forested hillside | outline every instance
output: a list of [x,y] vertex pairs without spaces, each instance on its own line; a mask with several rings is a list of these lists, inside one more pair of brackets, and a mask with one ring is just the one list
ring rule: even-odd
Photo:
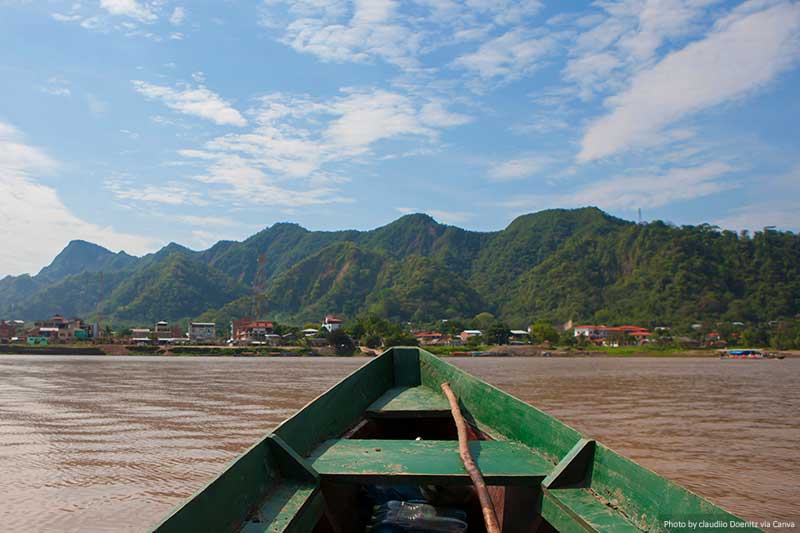
[[353,316],[366,311],[395,320],[428,321],[449,318],[467,318],[485,310],[512,324],[525,325],[540,317],[555,321],[637,322],[646,325],[686,323],[699,320],[766,321],[800,314],[800,235],[770,230],[747,236],[705,225],[677,227],[660,222],[636,224],[613,217],[595,208],[549,210],[518,217],[503,231],[484,233],[443,225],[425,215],[409,215],[373,231],[311,232],[295,224],[279,223],[241,242],[224,241],[200,253],[175,244],[141,258],[112,252],[83,241],[74,241],[37,275],[0,279],[0,318],[36,319],[55,313],[89,316],[98,313],[123,325],[201,317],[222,322],[251,313],[254,284],[261,256],[267,281],[266,300],[270,318],[293,322],[317,321],[327,312]]

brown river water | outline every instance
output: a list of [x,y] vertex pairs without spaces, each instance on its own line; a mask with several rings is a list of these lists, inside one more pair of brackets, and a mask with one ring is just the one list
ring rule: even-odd
[[[363,359],[203,358],[0,356],[0,531],[142,531],[154,525],[162,516],[209,480],[263,434],[367,360]],[[487,358],[450,360],[457,365],[553,415],[625,455],[749,520],[800,520],[800,386],[800,359],[725,362],[717,359],[593,358]]]

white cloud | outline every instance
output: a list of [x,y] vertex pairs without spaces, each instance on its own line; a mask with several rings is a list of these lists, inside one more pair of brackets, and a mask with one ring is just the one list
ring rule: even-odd
[[584,54],[568,61],[562,72],[563,78],[580,86],[580,96],[584,99],[588,99],[595,92],[606,87],[609,82],[613,81],[610,75],[616,69],[622,66],[620,59],[615,55],[605,52]]
[[112,15],[130,17],[138,20],[142,22],[151,22],[157,20],[158,17],[152,8],[136,0],[100,0],[100,6]]
[[[416,63],[414,58],[419,48],[419,34],[397,22],[400,17],[396,13],[399,4],[392,0],[356,0],[352,15],[348,21],[342,21],[339,17],[332,19],[322,16],[297,18],[287,25],[284,42],[299,52],[309,53],[327,61],[343,61],[364,62],[373,57],[378,57],[390,63],[405,67],[413,67]],[[338,9],[330,13],[342,13]],[[303,6],[312,2],[302,2]]]
[[173,181],[158,185],[151,185],[137,184],[134,180],[113,178],[105,181],[104,185],[106,189],[110,191],[116,199],[128,202],[135,202],[144,204],[185,205],[204,205],[208,203],[196,189],[187,184]]
[[[253,111],[255,126],[247,132],[223,135],[210,140],[199,149],[184,149],[179,154],[206,167],[205,173],[194,176],[199,182],[220,185],[225,194],[239,202],[287,206],[318,205],[335,202],[351,201],[336,192],[335,185],[349,180],[338,172],[330,171],[330,167],[338,163],[363,161],[363,156],[370,154],[378,142],[390,140],[408,140],[433,144],[442,130],[463,123],[468,117],[451,111],[441,102],[380,89],[362,90],[347,89],[336,97],[326,100],[315,99],[308,96],[273,94],[260,98],[261,107]],[[285,186],[285,182],[294,182],[294,187]]]
[[82,16],[77,14],[64,14],[56,12],[51,13],[51,17],[55,20],[61,22],[76,22],[82,19]]
[[420,119],[423,124],[433,127],[452,127],[466,124],[472,121],[472,117],[465,114],[452,112],[447,109],[445,103],[440,100],[433,100],[423,105],[420,111]]
[[410,98],[400,94],[382,90],[368,92],[355,92],[335,101],[326,111],[337,117],[328,125],[325,136],[332,145],[359,153],[371,144],[379,140],[404,135],[418,135],[429,136],[435,133],[422,123],[418,116],[419,112]]
[[587,161],[611,155],[641,144],[651,143],[664,127],[689,114],[746,94],[763,86],[796,61],[800,47],[800,4],[783,1],[765,8],[764,2],[751,0],[717,23],[714,29],[703,40],[691,43],[681,50],[671,53],[654,66],[635,75],[627,90],[607,100],[607,105],[612,109],[609,114],[591,123],[582,140],[579,160]]
[[262,23],[271,30],[279,32],[280,40],[300,52],[314,55],[326,61],[345,62],[364,62],[379,59],[411,72],[420,72],[423,56],[436,49],[458,43],[484,39],[495,29],[504,29],[527,22],[539,12],[543,4],[538,0],[468,0],[464,2],[449,0],[414,0],[402,2],[397,0],[357,0],[350,2],[343,0],[264,0],[266,8]]
[[201,85],[195,88],[185,86],[179,89],[152,84],[138,80],[133,80],[132,82],[137,92],[151,99],[161,100],[166,106],[181,113],[210,120],[219,125],[245,126],[247,122],[239,112],[217,94]]
[[174,25],[181,25],[185,19],[186,15],[186,12],[184,8],[180,6],[176,6],[169,18],[170,23]]
[[0,224],[4,228],[3,247],[8,253],[0,253],[0,276],[9,274],[34,273],[52,259],[53,251],[61,249],[72,239],[86,239],[115,250],[124,249],[135,254],[149,252],[160,244],[156,239],[118,232],[109,226],[100,226],[86,222],[73,214],[62,202],[55,189],[37,182],[36,177],[57,172],[58,164],[40,150],[25,143],[20,133],[10,125],[0,122]]
[[740,184],[730,180],[729,175],[737,169],[724,162],[711,162],[699,166],[679,168],[674,168],[662,173],[627,176],[594,182],[567,193],[522,196],[506,202],[500,202],[503,206],[513,208],[540,209],[551,207],[568,207],[592,205],[607,209],[621,209],[631,211],[641,207],[651,208],[665,206],[676,202],[704,197],[737,187]]
[[240,226],[240,223],[231,219],[222,217],[208,216],[184,215],[175,216],[175,219],[183,223],[195,226],[201,226],[205,227],[210,226],[214,227],[215,226],[229,227]]
[[540,172],[552,163],[551,158],[540,156],[531,156],[495,163],[491,165],[488,172],[489,179],[493,181],[509,181],[521,179],[531,176]]
[[540,66],[545,56],[554,48],[556,42],[551,36],[537,37],[522,29],[517,28],[509,31],[493,39],[482,44],[477,51],[459,57],[454,64],[477,74],[483,79],[500,78],[507,80],[512,80],[520,78],[528,74]]
[[40,88],[41,92],[54,96],[64,96],[68,97],[71,96],[71,90],[67,87],[63,85],[57,84],[49,84]]

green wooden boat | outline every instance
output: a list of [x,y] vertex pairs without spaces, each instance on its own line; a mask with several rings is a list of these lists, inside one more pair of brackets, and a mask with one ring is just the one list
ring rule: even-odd
[[503,532],[560,531],[760,531],[754,527],[704,499],[625,458],[539,410],[483,382],[420,348],[396,347],[375,358],[302,409],[229,465],[225,471],[163,520],[154,530],[160,533],[197,531],[298,532],[402,531],[376,525],[370,512],[380,507],[380,497],[396,500],[398,492],[418,490],[435,508],[456,508],[467,517],[470,532],[485,531],[477,500],[459,456],[455,425],[440,384],[449,382],[470,425],[470,450],[489,486]]

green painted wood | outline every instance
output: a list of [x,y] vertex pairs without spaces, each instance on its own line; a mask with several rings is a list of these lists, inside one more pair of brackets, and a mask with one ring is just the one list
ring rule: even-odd
[[268,437],[275,450],[275,455],[276,461],[284,477],[302,482],[308,482],[315,484],[319,484],[319,476],[305,459],[300,456],[278,436],[273,434]]
[[393,386],[394,368],[394,360],[392,352],[388,351],[369,362],[303,408],[302,410],[276,428],[274,432],[278,436],[299,455],[306,456],[323,441],[339,436],[356,423],[367,407],[380,397],[384,392]]
[[[323,479],[364,483],[470,484],[470,480],[458,454],[458,441],[357,440],[333,440],[325,443],[311,456],[311,465]],[[504,441],[470,441],[469,448],[488,485],[511,485],[534,486],[539,484],[553,467],[550,463],[519,443]]]
[[586,489],[561,489],[555,490],[545,489],[542,507],[542,516],[559,531],[614,532],[627,533],[642,531],[629,521],[621,514],[594,496]]
[[279,471],[271,444],[265,439],[250,449],[228,466],[222,474],[208,484],[157,526],[153,530],[159,533],[197,531],[230,531],[238,528],[250,513],[279,483]]
[[433,390],[439,390],[442,382],[448,382],[464,408],[466,416],[472,417],[479,428],[492,436],[518,441],[544,455],[555,465],[583,437],[580,433],[551,416],[492,386],[468,374],[456,367],[427,352],[420,350],[421,383]]
[[[742,521],[738,518],[701,497],[597,443],[591,482],[591,488],[602,497],[612,502],[630,518],[632,522],[649,531],[670,531],[663,525],[666,520],[706,520],[713,523],[719,520],[728,523]],[[734,531],[729,526],[718,530],[708,528],[703,531]],[[740,528],[735,531],[762,531],[757,528]]]
[[318,486],[306,483],[291,482],[281,485],[268,496],[263,506],[251,516],[241,529],[241,533],[277,533],[306,532],[312,530],[324,512],[324,499]]
[[[616,519],[649,531],[666,531],[664,520],[721,520],[729,524],[740,520],[707,501],[583,436],[554,418],[481,381],[425,351],[414,348],[393,348],[368,363],[301,410],[228,466],[226,470],[156,527],[157,532],[190,531],[236,531],[258,510],[263,518],[286,517],[287,521],[251,522],[248,529],[275,526],[261,531],[309,531],[324,511],[325,501],[318,488],[321,478],[357,482],[406,483],[470,483],[458,456],[456,441],[331,441],[358,422],[369,407],[375,413],[405,412],[407,408],[432,408],[437,412],[449,409],[439,392],[441,382],[448,381],[461,402],[465,416],[479,428],[499,440],[471,442],[470,446],[489,483],[538,488],[547,475],[548,486],[541,498],[542,514],[561,531],[617,531]],[[568,489],[559,487],[578,485],[583,488]],[[317,450],[312,458],[302,459]],[[754,528],[735,531],[759,531]]]
[[414,387],[395,387],[390,389],[367,408],[367,415],[373,417],[434,416],[451,417],[450,405],[443,394],[438,394],[434,391],[424,386]]
[[[157,533],[179,531],[235,531],[255,512],[279,508],[287,493],[292,493],[301,487],[313,489],[319,485],[318,475],[313,469],[278,437],[270,435],[252,448],[228,467],[223,473],[202,489],[156,528]],[[302,490],[291,502],[303,503],[304,515],[308,513]],[[292,523],[285,513],[300,509],[300,505],[287,507],[283,515],[285,524]],[[270,521],[265,518],[262,525],[266,527]],[[316,507],[320,509],[324,508],[324,502],[321,506],[317,502]],[[313,512],[306,519],[315,517]],[[303,517],[298,513],[298,521]],[[265,512],[268,517],[271,512]]]
[[395,386],[402,386],[413,387],[420,384],[420,371],[419,358],[420,350],[415,347],[394,347],[389,349],[388,353],[392,354],[394,365],[394,382]]
[[588,439],[581,439],[562,459],[555,468],[542,483],[545,488],[568,488],[587,487],[591,474],[594,455],[595,441]]

